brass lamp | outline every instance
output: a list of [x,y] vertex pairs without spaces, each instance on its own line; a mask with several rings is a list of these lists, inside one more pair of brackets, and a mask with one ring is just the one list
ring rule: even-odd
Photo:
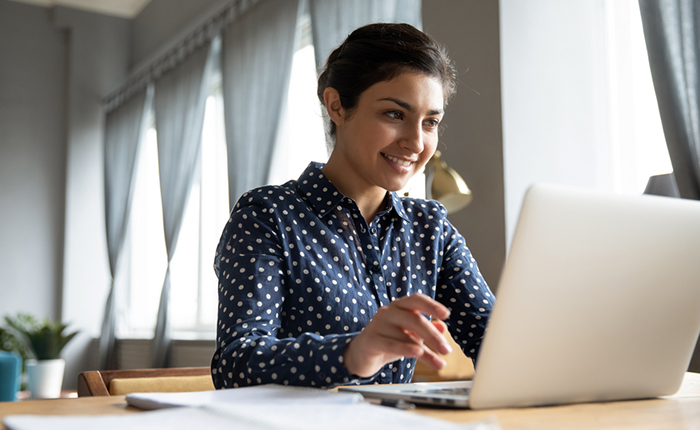
[[473,197],[471,192],[464,180],[455,170],[451,168],[442,160],[440,151],[436,151],[429,161],[426,167],[426,198],[436,200],[443,204],[449,213],[455,212],[464,208],[471,202]]

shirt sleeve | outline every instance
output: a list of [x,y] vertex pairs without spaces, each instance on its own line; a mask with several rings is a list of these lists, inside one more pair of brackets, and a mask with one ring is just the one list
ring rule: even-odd
[[234,209],[220,241],[215,259],[215,270],[219,279],[219,301],[217,335],[217,347],[211,365],[214,384],[219,389],[272,383],[324,387],[340,384],[358,382],[347,370],[343,362],[344,348],[358,333],[323,335],[309,332],[285,333],[283,309],[288,282],[283,248],[284,232],[279,230],[273,205],[252,192],[243,196]]
[[479,271],[477,264],[466,244],[465,240],[446,218],[443,218],[444,228],[443,234],[444,242],[442,267],[438,279],[436,294],[436,299],[447,307],[451,313],[450,318],[446,321],[449,331],[466,356],[475,361],[477,357],[479,349],[491,311],[495,302],[493,294]]

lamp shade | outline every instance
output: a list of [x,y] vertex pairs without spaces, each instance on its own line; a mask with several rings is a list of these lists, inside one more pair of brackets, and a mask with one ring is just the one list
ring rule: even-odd
[[680,197],[675,177],[673,173],[665,174],[651,176],[643,193],[645,194],[673,197]]
[[430,160],[426,172],[426,190],[428,194],[428,198],[436,200],[443,204],[449,213],[452,213],[462,209],[470,203],[473,197],[471,192],[463,178],[453,169],[448,166],[445,162],[441,160],[441,152],[437,150]]

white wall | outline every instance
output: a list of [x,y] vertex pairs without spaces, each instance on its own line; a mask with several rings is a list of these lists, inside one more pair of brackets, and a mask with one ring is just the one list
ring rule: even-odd
[[92,356],[87,351],[89,340],[99,333],[109,276],[106,253],[103,208],[102,147],[103,122],[102,99],[125,75],[128,59],[129,24],[127,20],[62,8],[45,8],[0,0],[0,147],[0,315],[28,312],[38,318],[61,319],[80,334],[68,346],[63,355],[68,363],[64,387],[75,387],[77,373]]
[[0,316],[22,312],[28,312],[38,317],[58,318],[60,311],[60,290],[62,278],[63,246],[64,195],[66,148],[64,119],[67,33],[51,26],[50,16],[46,9],[0,0]]
[[64,270],[62,300],[62,320],[82,332],[68,346],[63,355],[67,362],[64,388],[76,388],[78,372],[96,367],[95,352],[90,351],[91,339],[99,334],[110,277],[105,236],[103,160],[104,115],[101,100],[126,77],[128,58],[128,47],[130,24],[128,20],[63,8],[55,8],[54,13],[55,25],[68,30],[70,37],[68,64],[66,120],[68,155],[66,162],[67,172],[65,184],[65,217]]
[[511,239],[525,190],[534,182],[549,182],[590,187],[609,188],[612,181],[610,165],[611,160],[607,119],[606,58],[604,8],[604,0],[501,0],[501,45],[504,163],[507,238]]

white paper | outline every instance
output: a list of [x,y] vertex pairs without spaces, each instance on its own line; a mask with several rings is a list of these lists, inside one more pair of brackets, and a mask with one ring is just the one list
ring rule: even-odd
[[126,395],[127,404],[138,408],[150,410],[172,407],[196,407],[218,403],[231,404],[304,404],[347,404],[363,402],[363,398],[359,393],[334,392],[323,389],[277,385],[264,385],[258,386],[211,391],[176,393],[137,393]]
[[208,412],[202,409],[188,408],[184,408],[120,415],[84,416],[47,416],[23,415],[5,416],[4,425],[10,430],[79,430],[84,429],[115,430],[119,429],[124,430],[167,429],[172,430],[222,428],[234,430],[236,428],[229,419]]
[[385,430],[389,429],[454,430],[496,430],[500,428],[496,422],[454,423],[423,416],[417,413],[363,403],[345,404],[247,404],[241,405],[219,403],[197,408],[179,408],[124,415],[86,416],[7,416],[3,423],[11,430],[42,430],[46,429],[61,430],[127,430],[158,429],[179,430],[224,428],[234,430]]

